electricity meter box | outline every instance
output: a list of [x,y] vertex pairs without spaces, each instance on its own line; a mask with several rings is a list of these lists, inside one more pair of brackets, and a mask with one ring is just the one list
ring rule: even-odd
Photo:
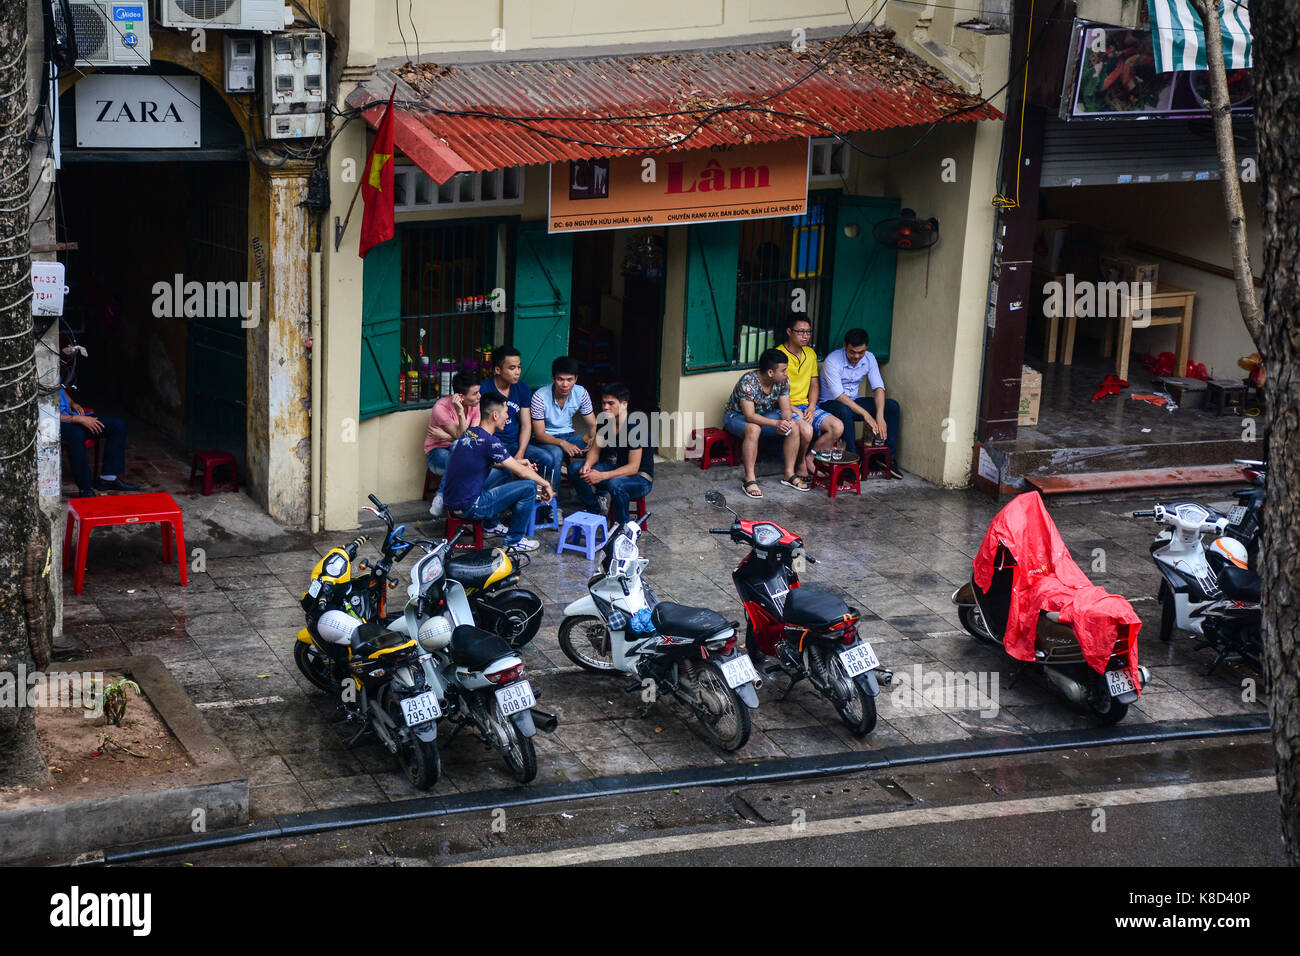
[[235,36],[228,34],[223,36],[225,77],[225,92],[244,92],[256,90],[256,40],[252,37]]
[[262,59],[264,110],[267,137],[273,139],[308,137],[323,135],[326,103],[326,61],[324,32],[315,30],[297,30],[278,33],[262,39]]

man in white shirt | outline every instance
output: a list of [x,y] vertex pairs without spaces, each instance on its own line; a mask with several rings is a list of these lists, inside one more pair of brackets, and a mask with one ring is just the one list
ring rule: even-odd
[[[891,476],[902,479],[897,460],[897,443],[900,424],[900,408],[897,401],[886,398],[884,385],[876,358],[868,351],[869,335],[862,328],[852,328],[845,333],[844,347],[831,353],[820,365],[822,400],[818,407],[837,416],[843,422],[846,445],[849,451],[856,453],[854,437],[856,420],[865,421],[864,442],[870,444],[873,438],[888,445],[891,451]],[[873,399],[871,411],[857,400],[864,378],[870,388]]]

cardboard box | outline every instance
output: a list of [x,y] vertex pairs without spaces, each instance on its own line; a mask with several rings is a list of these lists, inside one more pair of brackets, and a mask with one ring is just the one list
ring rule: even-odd
[[1159,264],[1121,256],[1102,256],[1099,262],[1102,280],[1108,282],[1139,283],[1149,282],[1154,293],[1158,284]]
[[1019,407],[1018,425],[1025,426],[1036,425],[1038,421],[1042,391],[1042,374],[1026,366],[1022,366],[1022,372]]

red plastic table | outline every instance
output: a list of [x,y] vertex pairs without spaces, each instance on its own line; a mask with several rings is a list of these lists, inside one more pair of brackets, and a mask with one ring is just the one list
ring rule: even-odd
[[71,558],[75,525],[76,529],[76,558],[74,576],[74,594],[81,594],[83,590],[87,550],[90,533],[95,527],[152,523],[162,523],[163,563],[171,563],[173,559],[173,544],[182,587],[187,584],[187,566],[181,510],[171,496],[165,493],[144,493],[69,499],[65,535],[63,561],[66,569]]

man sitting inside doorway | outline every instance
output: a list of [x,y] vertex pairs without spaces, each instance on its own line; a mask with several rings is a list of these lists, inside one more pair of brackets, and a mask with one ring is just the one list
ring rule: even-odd
[[[431,409],[424,445],[427,467],[435,475],[445,475],[452,444],[462,436],[467,427],[479,424],[481,391],[480,385],[473,373],[462,370],[455,373],[451,378],[452,394],[438,399]],[[430,514],[437,516],[442,515],[444,498],[440,487],[430,507]]]
[[814,440],[808,452],[828,459],[831,446],[839,440],[844,430],[840,420],[818,406],[820,387],[817,358],[814,349],[808,344],[812,335],[812,323],[804,316],[792,316],[786,321],[785,340],[779,348],[788,358],[790,402],[795,413],[811,426]]
[[[532,437],[539,459],[538,464],[556,491],[558,488],[563,457],[575,458],[584,455],[594,438],[596,430],[596,420],[590,395],[584,387],[577,384],[578,361],[570,357],[561,355],[552,362],[552,384],[538,389],[531,398]],[[575,415],[581,415],[587,427],[585,436],[580,436],[572,430]]]
[[[524,537],[535,502],[548,503],[552,497],[550,486],[531,466],[514,458],[496,434],[505,424],[509,417],[505,399],[497,393],[482,395],[480,402],[480,424],[467,426],[463,434],[453,445],[442,486],[445,505],[452,515],[460,519],[482,521],[486,534],[505,533],[505,546],[521,551],[533,551],[539,547],[537,540]],[[509,526],[501,526],[501,518],[506,510],[511,510]]]
[[586,511],[603,515],[609,508],[597,498],[606,498],[612,508],[611,517],[621,525],[630,520],[630,502],[648,495],[653,487],[654,451],[644,421],[629,427],[628,418],[629,388],[621,383],[611,383],[602,390],[602,419],[593,442],[589,443],[584,460],[574,459],[569,463],[569,474],[579,500]]
[[[122,418],[89,414],[83,406],[70,400],[65,389],[60,386],[60,432],[78,488],[79,496],[95,496],[100,490],[135,491],[140,485],[126,481],[120,476],[124,470],[126,425]],[[101,437],[105,443],[101,472],[98,477],[93,476],[86,449],[86,441],[95,437]]]
[[733,390],[724,411],[724,430],[742,439],[743,491],[751,498],[763,498],[755,474],[759,437],[782,438],[784,467],[783,485],[802,492],[812,490],[805,455],[813,437],[812,424],[794,413],[791,403],[787,370],[789,357],[779,349],[767,349],[760,355],[758,368],[742,375]]
[[[871,443],[873,433],[876,440],[887,444],[891,453],[891,478],[903,478],[897,462],[897,444],[901,416],[899,402],[887,398],[877,359],[868,349],[869,340],[868,331],[854,327],[845,333],[844,346],[828,355],[821,368],[825,388],[822,409],[836,416],[842,422],[849,452],[855,452],[855,420],[865,421],[864,442]],[[872,393],[871,411],[866,407],[868,403],[858,401],[861,384],[865,379]]]

